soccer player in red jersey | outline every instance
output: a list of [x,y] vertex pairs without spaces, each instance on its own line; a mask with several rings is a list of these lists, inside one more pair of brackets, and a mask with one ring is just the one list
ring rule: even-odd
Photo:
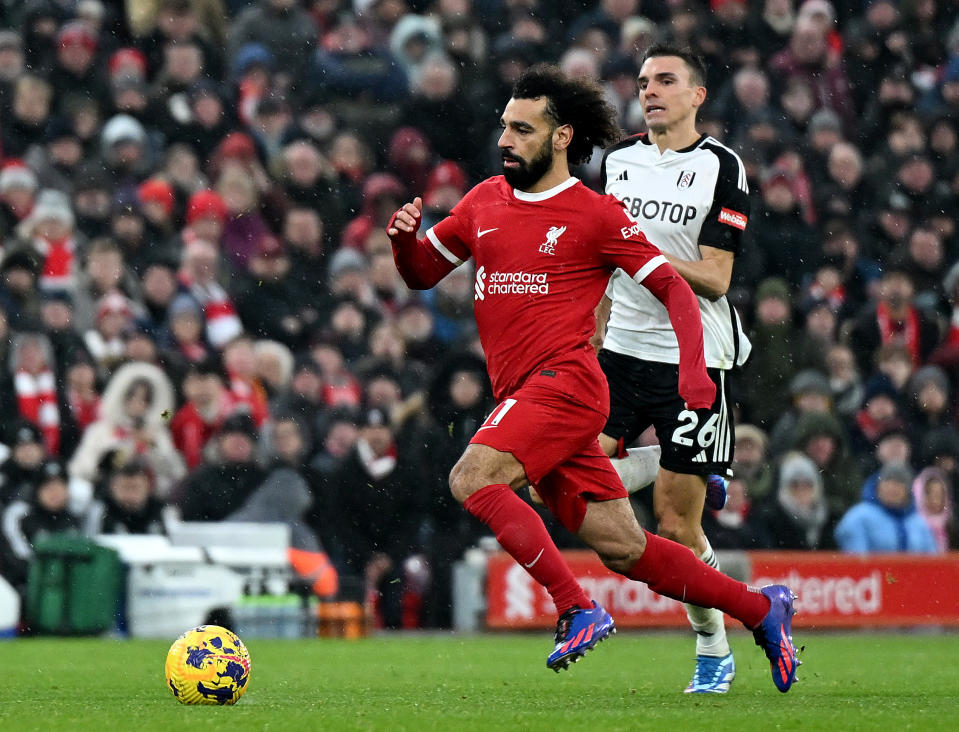
[[503,131],[498,143],[505,172],[473,187],[447,217],[417,239],[423,204],[419,196],[396,212],[387,228],[398,270],[410,288],[429,289],[470,256],[476,261],[474,311],[498,405],[480,427],[450,474],[451,491],[466,509],[489,527],[503,548],[549,591],[559,614],[555,647],[546,664],[558,672],[614,631],[613,619],[586,595],[553,542],[538,514],[514,492],[531,483],[560,522],[596,552],[607,567],[672,598],[722,610],[750,627],[769,658],[776,686],[785,692],[795,679],[796,657],[789,636],[793,612],[791,591],[778,584],[755,591],[705,565],[687,548],[642,530],[634,516],[624,487],[597,439],[609,412],[608,388],[589,341],[596,327],[593,312],[611,273],[618,267],[650,290],[666,307],[680,345],[679,393],[691,410],[706,409],[715,399],[715,386],[706,374],[700,308],[690,288],[614,197],[596,194],[570,175],[569,164],[587,161],[594,146],[606,146],[619,138],[614,114],[594,81],[566,78],[556,67],[535,66],[518,80],[500,121]]

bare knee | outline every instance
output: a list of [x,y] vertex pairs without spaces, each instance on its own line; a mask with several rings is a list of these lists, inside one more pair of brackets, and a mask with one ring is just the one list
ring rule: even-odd
[[479,477],[476,470],[471,468],[469,464],[461,458],[453,467],[449,475],[449,484],[451,493],[456,500],[462,504],[474,493],[486,485],[481,477]]
[[610,570],[623,575],[628,575],[641,557],[645,549],[646,544],[645,535],[641,533],[624,540],[601,542],[593,547],[603,564]]
[[472,495],[486,486],[496,484],[505,484],[515,490],[527,483],[522,467],[511,455],[499,452],[486,447],[470,445],[451,470],[449,478],[450,489],[453,496],[458,502],[463,503]]

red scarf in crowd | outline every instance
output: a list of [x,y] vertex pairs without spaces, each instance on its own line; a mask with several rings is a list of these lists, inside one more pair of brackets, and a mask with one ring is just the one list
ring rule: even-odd
[[54,373],[47,369],[35,375],[21,369],[15,375],[15,387],[20,415],[40,428],[43,434],[46,450],[51,455],[58,455],[60,435],[60,419]]
[[911,356],[914,366],[920,366],[919,329],[918,316],[914,308],[909,306],[905,319],[900,321],[892,318],[886,303],[880,301],[877,306],[877,319],[882,343],[900,343],[907,348]]
[[230,394],[236,403],[246,405],[256,426],[260,428],[269,416],[269,405],[266,390],[258,380],[245,378],[241,375],[234,372],[228,372]]
[[44,256],[43,269],[40,278],[40,285],[43,290],[56,290],[71,289],[74,283],[73,278],[75,242],[71,236],[60,240],[50,241],[43,239],[34,239],[34,245],[38,252]]

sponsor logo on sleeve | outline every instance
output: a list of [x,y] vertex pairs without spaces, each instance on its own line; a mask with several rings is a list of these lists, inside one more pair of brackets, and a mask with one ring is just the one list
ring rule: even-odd
[[741,230],[745,230],[748,219],[744,214],[723,207],[721,210],[718,217],[720,222],[732,226]]

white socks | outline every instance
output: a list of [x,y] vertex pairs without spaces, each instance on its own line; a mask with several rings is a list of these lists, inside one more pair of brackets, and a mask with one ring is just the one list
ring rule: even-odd
[[661,450],[659,444],[650,446],[631,448],[627,450],[627,457],[620,459],[610,459],[627,490],[631,494],[653,483],[658,473]]
[[[724,625],[724,617],[722,611],[712,608],[707,608],[686,604],[685,606],[690,624],[697,633],[697,655],[724,657],[730,653]],[[659,470],[659,464],[661,449],[658,444],[644,447],[629,448],[625,458],[611,460],[625,487],[630,494],[642,489],[654,482]],[[703,562],[718,570],[718,562],[712,549],[707,540],[706,551],[699,557]]]
[[[685,603],[688,618],[697,635],[697,655],[723,657],[731,653],[725,631],[723,611],[713,608],[705,608]],[[718,570],[718,562],[712,548],[707,541],[706,551],[699,557],[703,562]]]

